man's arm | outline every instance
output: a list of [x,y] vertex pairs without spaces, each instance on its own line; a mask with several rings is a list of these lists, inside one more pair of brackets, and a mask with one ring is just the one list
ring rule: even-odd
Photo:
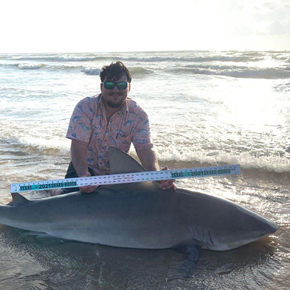
[[84,176],[88,173],[87,153],[88,147],[88,143],[81,141],[73,139],[71,142],[71,157],[73,165],[79,177]]
[[155,152],[152,148],[148,148],[150,149],[144,149],[137,151],[138,158],[140,159],[141,163],[145,168],[148,171],[155,171],[160,170],[160,169],[156,153]]
[[[137,152],[137,154],[140,160],[142,165],[144,166],[146,170],[151,171],[156,171],[160,170],[160,169],[157,156],[155,152],[152,148],[148,148],[150,149],[143,149]],[[176,188],[175,184],[174,183],[175,180],[164,180],[159,182],[160,186],[160,188],[164,190],[171,189],[175,190]],[[166,167],[162,170],[167,170],[167,167]]]
[[[88,170],[87,153],[88,147],[88,143],[81,141],[73,139],[71,143],[71,157],[73,165],[79,177],[91,176],[91,175]],[[84,192],[88,192],[88,193],[93,191],[98,187],[96,186],[84,186],[86,187],[81,187],[80,190]]]

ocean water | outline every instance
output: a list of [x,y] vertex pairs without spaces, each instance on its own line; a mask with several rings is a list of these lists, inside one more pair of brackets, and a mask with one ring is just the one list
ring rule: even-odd
[[[178,52],[153,52],[30,54],[0,54],[0,171],[0,203],[4,204],[10,201],[10,183],[63,178],[70,158],[69,153],[70,142],[65,136],[70,116],[75,105],[82,98],[98,94],[100,82],[98,75],[102,66],[118,60],[123,61],[131,70],[133,78],[130,97],[137,101],[149,114],[153,140],[161,165],[171,168],[181,168],[240,163],[242,170],[242,175],[196,179],[184,179],[177,182],[178,187],[204,192],[228,199],[276,222],[280,229],[269,237],[238,249],[226,252],[201,251],[199,260],[195,265],[186,260],[182,255],[171,250],[149,251],[122,249],[64,241],[7,227],[1,226],[0,231],[1,272],[0,277],[0,287],[4,289],[288,289],[290,266],[289,223],[290,201],[290,52],[252,51],[184,51]],[[41,192],[31,192],[24,195],[30,199],[42,198],[45,194]],[[136,156],[132,147],[131,155]]]

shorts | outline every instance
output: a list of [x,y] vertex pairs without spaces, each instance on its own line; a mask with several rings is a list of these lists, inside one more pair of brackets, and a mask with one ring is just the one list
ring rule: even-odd
[[[74,167],[72,163],[71,161],[68,167],[67,172],[65,176],[65,178],[73,178],[78,177],[77,172],[76,172]],[[70,193],[72,192],[79,191],[80,189],[79,187],[76,187],[72,188],[65,188],[61,189],[61,193],[64,194]],[[96,175],[91,168],[88,168],[89,173],[90,171],[91,176],[95,176]]]

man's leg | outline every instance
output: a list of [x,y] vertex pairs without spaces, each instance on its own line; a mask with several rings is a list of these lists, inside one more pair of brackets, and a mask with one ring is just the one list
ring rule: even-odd
[[[51,196],[57,195],[70,193],[72,192],[79,191],[79,187],[76,187],[72,188],[66,188],[60,189],[50,190]],[[73,178],[78,177],[78,176],[72,163],[71,161],[66,172],[65,178]],[[91,168],[88,168],[89,173],[90,171],[91,176],[95,176],[95,174]]]

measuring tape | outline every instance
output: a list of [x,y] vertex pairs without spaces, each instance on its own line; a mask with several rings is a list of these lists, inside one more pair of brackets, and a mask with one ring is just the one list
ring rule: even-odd
[[232,165],[228,166],[218,166],[198,168],[193,168],[172,170],[152,171],[129,173],[116,174],[85,177],[69,178],[65,179],[18,183],[11,184],[11,193],[41,190],[45,190],[63,188],[81,187],[91,185],[105,185],[131,183],[149,181],[156,181],[174,179],[192,178],[216,176],[241,174],[240,165]]

